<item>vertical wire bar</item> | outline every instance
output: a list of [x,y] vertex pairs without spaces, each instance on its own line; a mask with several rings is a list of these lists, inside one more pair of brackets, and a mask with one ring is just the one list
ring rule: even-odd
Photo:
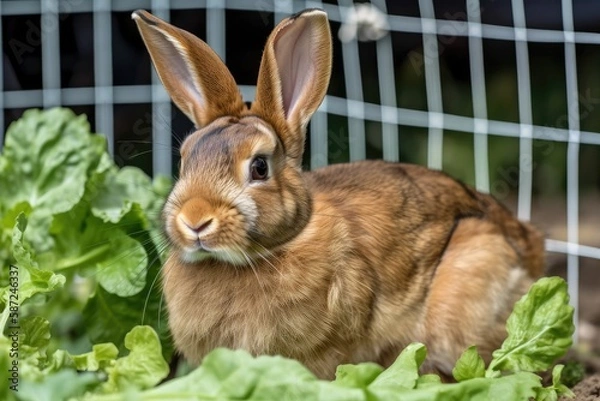
[[567,278],[570,297],[574,310],[574,316],[575,330],[573,338],[576,343],[578,339],[579,293],[579,259],[575,248],[579,242],[579,206],[578,202],[579,190],[579,161],[580,135],[579,102],[576,53],[576,45],[574,35],[574,29],[573,12],[571,0],[562,0],[562,7],[563,27],[565,38],[564,48],[565,52],[565,66],[567,101],[568,109],[569,138],[567,150],[567,239],[568,245],[567,268]]
[[[360,69],[360,62],[358,44],[357,40],[342,43],[342,55],[347,99],[348,121],[348,131],[349,151],[350,161],[361,160],[366,158],[366,140],[364,118],[364,110],[362,84],[362,79]],[[347,14],[353,6],[352,0],[340,0],[339,3],[343,23],[347,23]]]
[[310,133],[311,137],[310,146],[310,169],[314,169],[328,165],[328,125],[326,107],[326,101],[324,101],[319,109],[313,116],[310,123]]
[[[310,124],[310,169],[314,169],[328,165],[328,130],[327,103],[325,99],[324,101],[312,118]],[[305,1],[305,8],[322,8],[322,1]]]
[[42,60],[42,75],[43,97],[43,107],[47,108],[61,105],[61,97],[60,88],[61,84],[60,77],[60,54],[59,17],[58,0],[41,1],[40,28],[41,28]]
[[[153,176],[164,175],[168,177],[172,176],[172,117],[171,102],[153,67],[151,67],[153,72],[151,80],[152,88],[151,103],[152,101],[152,160]],[[169,0],[151,0],[151,7],[153,14],[166,21],[169,21],[169,11],[170,7]]]
[[[4,99],[5,95],[4,90],[4,75],[3,62],[0,62],[0,151],[2,151],[4,142],[4,115],[5,117]],[[3,31],[2,20],[2,3],[0,0],[0,43],[4,43],[3,40],[2,29]]]
[[[396,87],[393,56],[392,38],[390,33],[376,42],[378,76],[381,106],[388,106],[381,108],[383,114],[390,108],[397,108]],[[398,125],[393,123],[383,121],[396,118],[394,113],[394,117],[382,118],[382,136],[383,158],[389,161],[399,161],[399,134]],[[372,4],[378,8],[387,15],[387,8],[385,0],[372,0]]]
[[96,121],[96,131],[106,136],[109,154],[113,157],[115,148],[114,137],[114,131],[112,73],[111,12],[111,0],[96,0],[93,4],[94,69],[95,79],[95,99]]
[[206,21],[206,33],[207,43],[218,55],[225,63],[225,55],[226,51],[225,46],[225,3],[221,0],[207,0]]
[[518,216],[520,219],[529,220],[531,215],[531,205],[533,173],[532,130],[531,90],[530,79],[528,47],[524,6],[523,0],[512,0],[512,8],[514,23],[516,55],[520,130],[519,173],[518,208]]
[[479,0],[467,0],[467,13],[469,29],[469,54],[474,122],[474,151],[475,173],[476,189],[485,192],[490,192],[489,174],[488,145],[488,130],[487,107],[485,77],[483,53],[483,47],[481,33],[481,6]]
[[432,0],[419,0],[419,6],[421,19],[423,42],[423,51],[425,74],[429,124],[428,133],[428,167],[435,169],[442,169],[443,147],[443,109],[437,37],[437,30],[434,9]]

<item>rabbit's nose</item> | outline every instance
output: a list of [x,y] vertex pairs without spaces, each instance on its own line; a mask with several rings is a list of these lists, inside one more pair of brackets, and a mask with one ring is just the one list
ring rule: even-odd
[[193,198],[184,203],[178,213],[176,223],[182,235],[191,241],[198,240],[201,235],[206,235],[210,231],[214,230],[218,222],[215,218],[215,214],[210,205],[207,201],[201,198]]
[[184,218],[180,216],[181,221],[188,229],[192,231],[197,235],[201,234],[204,231],[210,226],[213,221],[213,218],[209,218],[204,220],[202,220],[194,224],[189,222]]

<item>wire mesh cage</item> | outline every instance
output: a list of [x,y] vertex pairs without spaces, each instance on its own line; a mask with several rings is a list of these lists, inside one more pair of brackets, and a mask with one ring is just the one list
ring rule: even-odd
[[322,7],[328,14],[334,35],[334,64],[332,80],[327,97],[311,121],[304,165],[314,169],[332,163],[372,158],[417,163],[444,170],[483,191],[492,193],[525,220],[531,220],[549,233],[546,245],[554,271],[567,274],[572,304],[578,309],[583,289],[600,268],[600,112],[600,7],[591,0],[534,1],[514,0],[420,1],[402,2],[379,0],[356,4],[351,1],[231,0],[135,0],[118,2],[107,0],[6,0],[0,2],[3,51],[0,124],[4,129],[27,108],[65,106],[87,114],[96,132],[106,135],[111,156],[121,165],[135,165],[152,174],[172,175],[177,164],[177,143],[191,128],[191,124],[172,104],[156,76],[129,14],[140,7],[201,37],[222,57],[236,78],[245,100],[252,101],[262,46],[273,25],[286,16],[305,8]]

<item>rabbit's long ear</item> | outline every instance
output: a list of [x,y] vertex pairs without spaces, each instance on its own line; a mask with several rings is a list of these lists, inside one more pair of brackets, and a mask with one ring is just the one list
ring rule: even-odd
[[188,32],[173,26],[143,10],[137,10],[132,14],[151,57],[153,63],[162,82],[174,103],[193,121],[197,128],[203,127],[218,117],[226,115],[239,115],[245,107],[237,86],[230,72],[219,57],[205,42]]
[[305,134],[307,123],[322,101],[327,91],[331,72],[332,46],[330,29],[326,13],[319,9],[309,9],[284,20],[277,25],[267,40],[260,67],[255,101],[251,110],[274,125],[282,141],[288,156],[297,159],[301,159],[304,147]]

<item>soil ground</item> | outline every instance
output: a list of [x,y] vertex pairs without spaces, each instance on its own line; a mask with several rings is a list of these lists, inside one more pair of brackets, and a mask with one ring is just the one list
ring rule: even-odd
[[573,388],[573,392],[575,393],[575,398],[571,399],[563,397],[559,400],[562,401],[572,400],[579,401],[595,401],[600,400],[600,374],[594,374],[596,375],[589,376]]

